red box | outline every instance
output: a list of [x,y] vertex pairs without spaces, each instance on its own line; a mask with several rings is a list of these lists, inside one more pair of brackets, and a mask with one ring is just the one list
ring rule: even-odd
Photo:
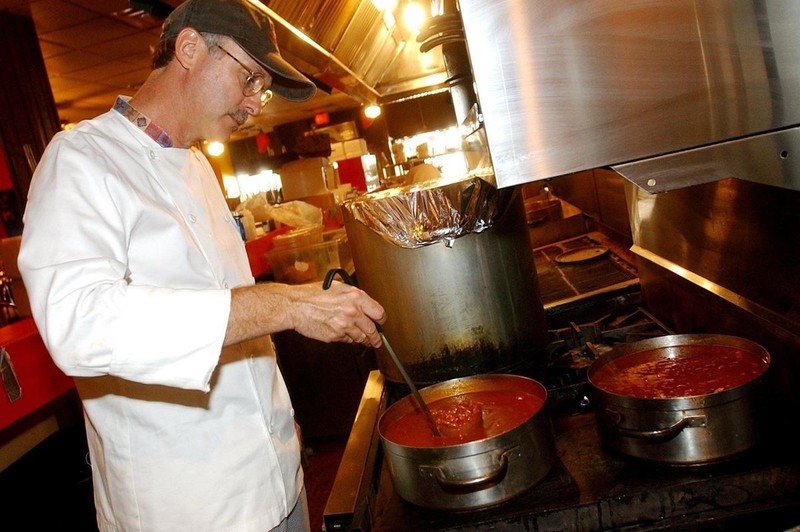
[[22,395],[15,402],[10,402],[4,389],[0,387],[0,431],[63,396],[74,389],[74,382],[72,378],[65,375],[54,363],[45,347],[32,318],[24,319],[0,328],[0,347],[4,347],[12,363]]

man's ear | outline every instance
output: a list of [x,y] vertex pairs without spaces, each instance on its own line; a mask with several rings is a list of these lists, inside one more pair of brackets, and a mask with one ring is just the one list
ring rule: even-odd
[[185,28],[178,33],[175,45],[175,56],[177,60],[184,68],[189,69],[197,60],[198,54],[202,45],[200,42],[202,38],[198,31],[191,28]]

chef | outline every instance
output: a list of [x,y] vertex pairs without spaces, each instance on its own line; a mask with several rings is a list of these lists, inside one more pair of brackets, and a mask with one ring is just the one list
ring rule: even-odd
[[273,95],[292,101],[309,100],[316,86],[280,56],[271,19],[247,0],[187,0],[166,19],[149,76],[133,97],[120,97],[109,111],[53,138],[33,176],[25,216],[19,266],[29,293],[35,322],[55,363],[75,380],[84,410],[100,531],[252,531],[309,529],[299,445],[290,400],[276,361],[269,333],[291,329],[316,340],[381,345],[375,322],[385,321],[384,309],[362,291],[338,282],[327,291],[316,285],[254,284],[241,238],[209,164],[197,146],[204,139],[225,140],[250,117],[261,113]]

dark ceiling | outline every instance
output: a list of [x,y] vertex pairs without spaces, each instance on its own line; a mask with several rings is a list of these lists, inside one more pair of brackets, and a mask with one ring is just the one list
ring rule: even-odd
[[[92,117],[108,110],[118,94],[132,95],[150,72],[151,47],[158,41],[162,19],[155,13],[140,9],[127,0],[0,0],[0,10],[21,14],[29,14],[34,22],[60,119],[64,122],[73,122]],[[248,125],[250,130],[257,129],[267,131],[278,125],[309,118],[319,111],[333,112],[361,106],[362,102],[333,87],[329,94],[321,90],[316,97],[305,103],[288,103],[278,98],[274,99],[258,121]],[[168,0],[162,3],[168,7],[178,5],[181,0]],[[317,2],[318,6],[328,7],[340,2]]]

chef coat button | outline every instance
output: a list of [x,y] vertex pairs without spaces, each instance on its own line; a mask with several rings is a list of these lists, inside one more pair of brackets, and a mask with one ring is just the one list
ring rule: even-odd
[[148,154],[150,159],[153,160],[156,158],[156,155],[154,151],[150,149]]
[[228,283],[223,283],[223,287],[226,289],[230,288],[229,287]]
[[271,435],[273,433],[274,429],[272,424],[271,423],[268,427],[268,431]]
[[290,416],[293,417],[294,417],[295,413],[295,411],[292,407],[290,410]]
[[192,223],[196,223],[197,219],[195,215],[191,214],[189,217],[189,218]]

